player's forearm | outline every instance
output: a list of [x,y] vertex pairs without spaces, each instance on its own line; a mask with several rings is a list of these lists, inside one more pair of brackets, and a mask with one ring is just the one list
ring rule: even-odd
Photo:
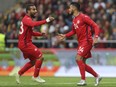
[[95,32],[95,37],[98,37],[100,32],[98,25],[95,23],[93,23],[92,26]]
[[38,21],[30,23],[30,27],[31,25],[32,27],[41,25],[47,23],[46,20],[41,20],[43,21]]
[[38,32],[34,32],[33,31],[32,36],[42,36],[42,33]]
[[99,27],[94,28],[95,30],[95,37],[98,37],[100,32]]
[[73,30],[68,33],[64,35],[67,37],[70,37],[74,35],[75,33]]

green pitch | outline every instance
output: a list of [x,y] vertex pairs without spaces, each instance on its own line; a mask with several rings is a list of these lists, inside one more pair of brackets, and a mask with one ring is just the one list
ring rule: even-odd
[[[44,77],[42,78],[46,80],[46,83],[42,84],[37,83],[32,81],[31,78],[32,77],[21,77],[21,82],[23,83],[19,84],[16,84],[15,79],[14,77],[2,76],[0,76],[0,87],[80,87],[82,86],[77,86],[76,83],[79,82],[80,78],[76,77],[78,78],[74,77]],[[116,78],[103,78],[100,85],[97,87],[116,87]],[[95,87],[94,84],[94,78],[87,78],[87,86],[84,87]]]

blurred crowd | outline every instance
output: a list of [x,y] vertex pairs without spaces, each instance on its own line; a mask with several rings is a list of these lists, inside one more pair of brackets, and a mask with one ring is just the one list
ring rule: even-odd
[[[37,6],[38,13],[36,18],[33,20],[40,20],[45,19],[49,16],[54,16],[56,20],[51,23],[42,25],[43,26],[35,27],[35,31],[38,31],[43,32],[48,34],[48,38],[43,38],[42,39],[49,40],[49,45],[48,45],[49,47],[58,48],[73,48],[77,46],[78,45],[72,42],[64,42],[66,41],[58,42],[58,41],[56,37],[57,34],[60,33],[66,33],[70,31],[71,29],[72,22],[72,18],[68,13],[68,6],[72,1],[76,2],[80,2],[82,12],[88,15],[99,25],[100,29],[100,36],[99,40],[103,41],[110,40],[116,40],[116,0],[25,0],[25,1],[17,3],[16,2],[17,6],[12,10],[9,9],[10,11],[6,13],[0,13],[0,32],[4,33],[6,36],[6,40],[10,39],[14,40],[18,38],[18,32],[20,28],[20,22],[23,17],[24,17],[25,13],[25,8],[26,4],[33,3]],[[115,44],[107,44],[101,43],[97,46],[100,48],[111,47],[115,47]],[[75,40],[76,38],[74,35],[73,37],[66,39],[69,40]],[[10,47],[14,47],[15,45],[11,43],[10,46],[8,43],[7,46]],[[36,37],[32,39],[36,39],[39,41]],[[46,45],[44,46],[48,47]]]

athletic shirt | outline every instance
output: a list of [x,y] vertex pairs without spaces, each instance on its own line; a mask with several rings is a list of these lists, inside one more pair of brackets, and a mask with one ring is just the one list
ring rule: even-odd
[[75,34],[76,34],[77,38],[77,41],[80,43],[91,41],[92,41],[92,35],[91,30],[92,28],[95,33],[95,35],[93,36],[98,37],[99,33],[99,28],[97,24],[91,19],[86,15],[81,13],[77,16],[75,17],[74,17],[72,25],[72,29],[68,34],[67,32],[66,37],[69,37]]
[[31,17],[27,15],[25,15],[21,22],[19,34],[18,39],[18,47],[21,48],[25,47],[27,44],[28,43],[32,43],[32,36],[39,36],[40,35],[41,37],[41,33],[37,32],[33,32],[33,27],[41,25],[46,23],[46,20],[38,21],[33,21]]

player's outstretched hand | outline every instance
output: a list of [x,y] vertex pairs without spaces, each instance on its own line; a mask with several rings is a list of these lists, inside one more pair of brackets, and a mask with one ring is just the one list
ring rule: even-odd
[[56,18],[52,17],[49,17],[45,20],[48,22],[50,22],[54,20]]
[[57,38],[59,38],[57,39],[61,41],[64,40],[66,36],[63,34],[58,34]]

